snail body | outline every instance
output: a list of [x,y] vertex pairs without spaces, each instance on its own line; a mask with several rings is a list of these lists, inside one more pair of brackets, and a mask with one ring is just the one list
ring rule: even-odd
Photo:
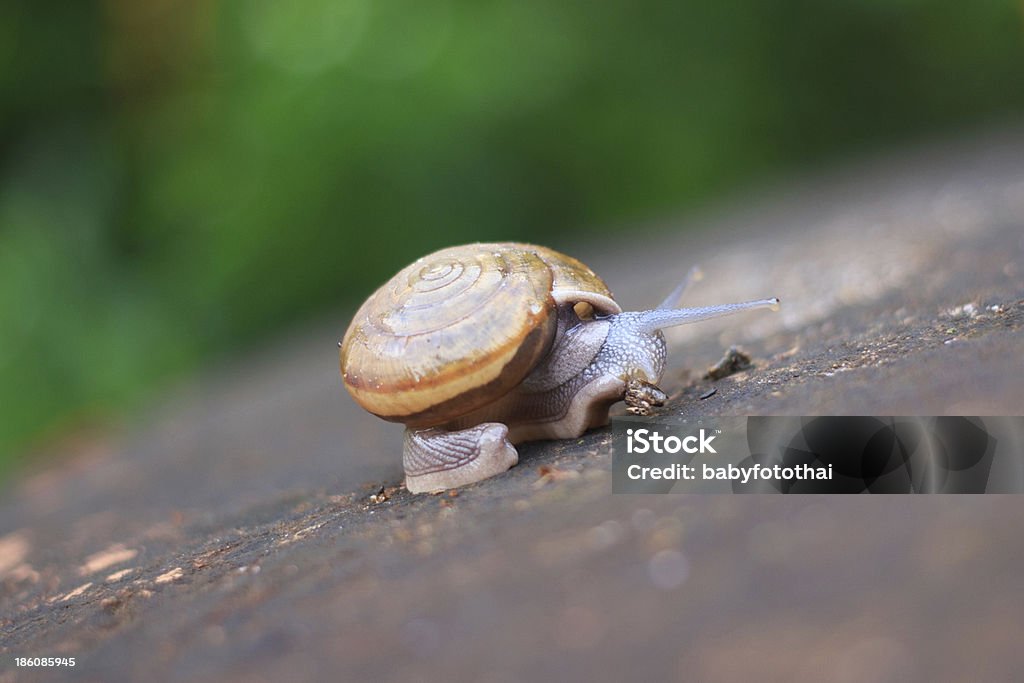
[[643,413],[666,399],[657,387],[668,354],[661,328],[778,304],[776,299],[692,309],[672,308],[677,292],[651,311],[623,312],[602,279],[576,259],[544,247],[517,243],[484,243],[442,249],[407,266],[376,291],[357,311],[340,345],[341,372],[346,388],[360,406],[384,419],[407,425],[402,452],[407,487],[412,493],[436,491],[472,483],[507,470],[519,460],[513,444],[529,440],[577,437],[590,428],[607,424],[610,405],[624,399],[632,411]]

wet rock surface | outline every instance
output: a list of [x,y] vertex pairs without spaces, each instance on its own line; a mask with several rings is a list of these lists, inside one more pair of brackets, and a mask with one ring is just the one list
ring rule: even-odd
[[[505,475],[451,493],[415,497],[400,487],[400,429],[363,413],[346,396],[337,375],[335,343],[349,315],[343,311],[330,324],[310,329],[197,380],[150,410],[139,427],[73,444],[7,484],[0,506],[0,681],[68,679],[106,681],[438,680],[520,681],[583,678],[599,680],[1012,680],[1020,673],[1024,620],[1020,618],[1023,498],[1011,496],[955,497],[611,495],[610,432],[601,429],[574,440],[523,445],[519,465]],[[664,413],[693,415],[928,414],[1021,415],[1024,394],[1024,132],[1017,130],[892,156],[760,196],[737,198],[728,208],[626,237],[554,246],[578,256],[604,277],[627,309],[653,305],[697,262],[706,276],[686,297],[694,306],[778,295],[783,308],[673,329]],[[750,357],[752,366],[714,381],[704,376],[732,345]],[[14,656],[76,657],[75,669],[15,669]]]

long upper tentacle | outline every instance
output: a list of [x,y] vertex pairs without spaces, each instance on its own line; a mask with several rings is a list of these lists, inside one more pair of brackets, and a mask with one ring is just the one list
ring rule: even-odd
[[733,314],[740,311],[764,308],[770,308],[777,311],[780,302],[778,298],[771,298],[739,303],[703,307],[674,309],[657,309],[641,312],[639,319],[639,329],[648,332],[652,332],[669,327],[701,321]]
[[677,286],[657,307],[658,310],[671,309],[677,307],[688,288],[695,282],[699,281],[703,278],[703,274],[698,266],[693,266],[689,271],[686,276]]

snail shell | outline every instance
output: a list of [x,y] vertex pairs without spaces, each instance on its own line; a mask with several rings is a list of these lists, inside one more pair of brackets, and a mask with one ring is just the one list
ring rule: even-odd
[[604,281],[578,260],[545,247],[516,243],[484,243],[444,249],[415,261],[378,289],[358,310],[343,339],[340,353],[342,374],[348,391],[363,408],[385,419],[416,427],[441,425],[497,400],[519,384],[547,352],[555,336],[558,306],[573,305],[582,318],[594,313],[609,314],[622,312]]

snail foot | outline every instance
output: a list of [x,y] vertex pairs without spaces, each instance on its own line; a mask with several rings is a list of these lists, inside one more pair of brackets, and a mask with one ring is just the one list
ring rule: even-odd
[[406,475],[406,488],[413,493],[436,492],[477,482],[508,470],[518,462],[518,452],[508,440],[508,427],[500,423],[484,423],[474,427],[453,431],[435,428],[417,430],[406,428],[403,447],[403,462]]

